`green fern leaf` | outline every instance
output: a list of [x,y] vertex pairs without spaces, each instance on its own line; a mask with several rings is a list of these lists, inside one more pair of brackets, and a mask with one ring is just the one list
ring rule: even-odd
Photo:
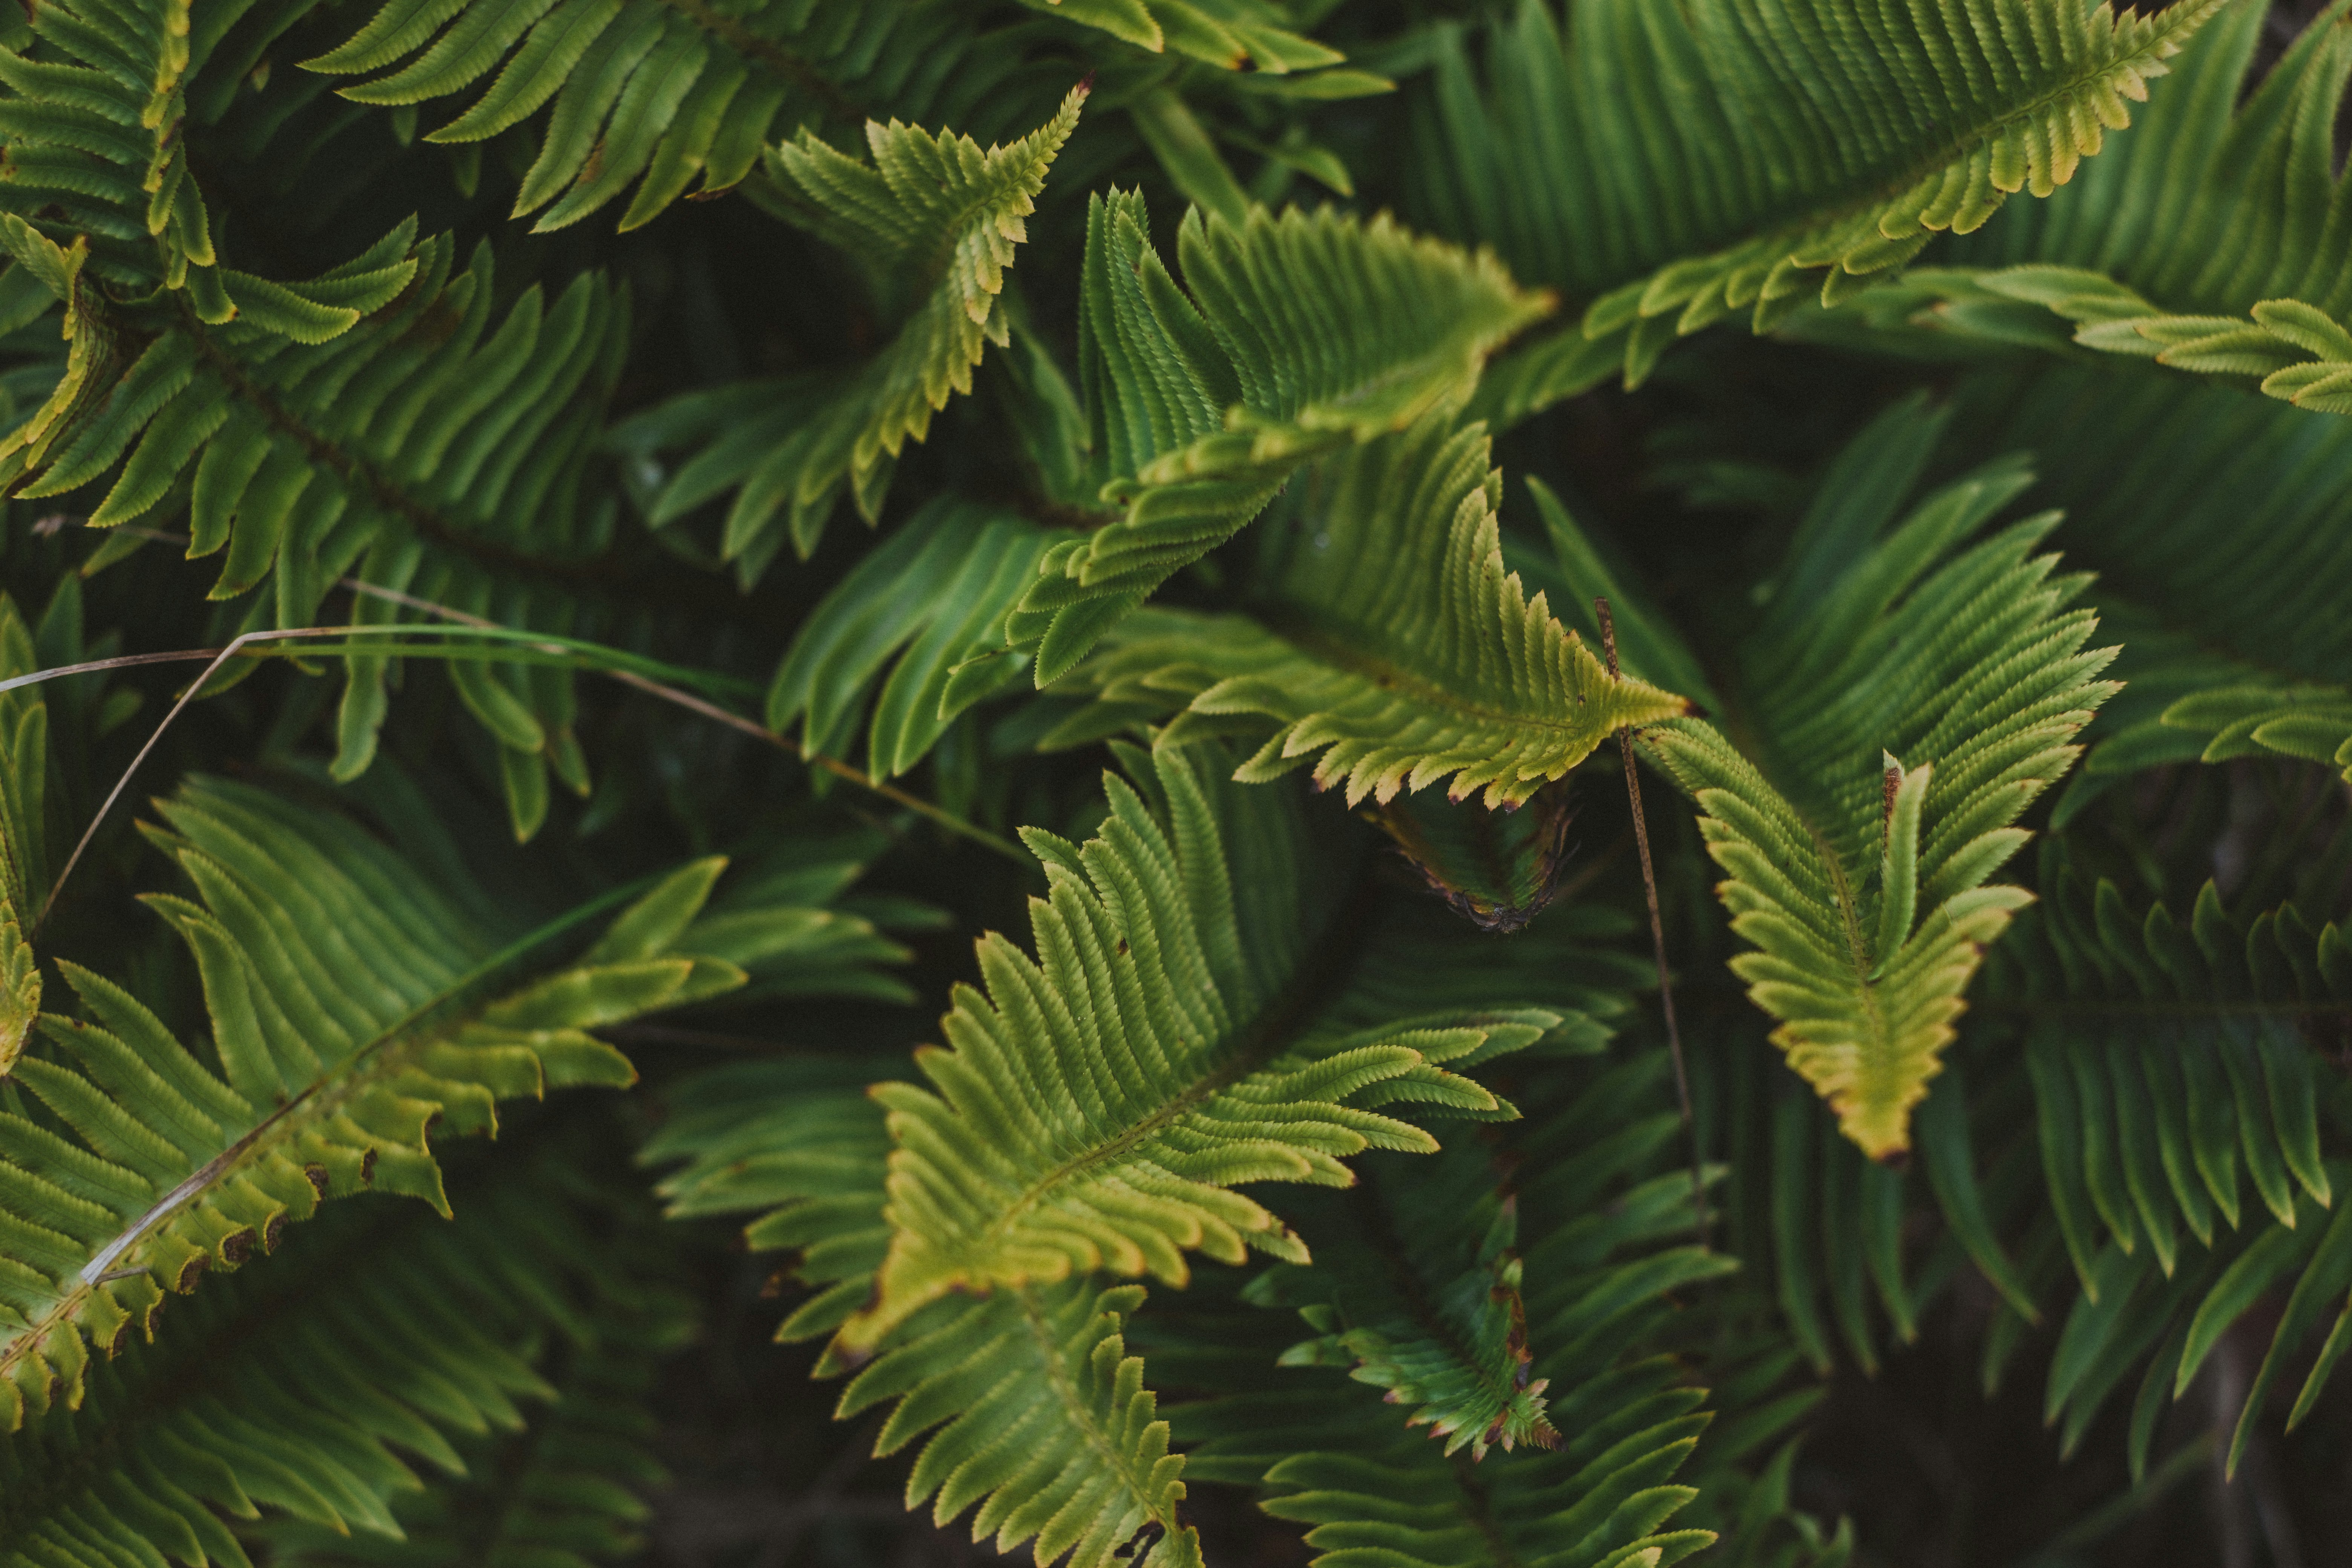
[[[2189,60],[2179,83],[2147,111],[2143,127],[2058,201],[2011,212],[1952,249],[1955,265],[1915,273],[1884,300],[1858,301],[1854,310],[1876,335],[1898,343],[2089,348],[2239,383],[2309,411],[2352,413],[2352,333],[2343,324],[2352,306],[2329,240],[2352,212],[2329,132],[2343,97],[2352,50],[2337,4],[2312,19],[2285,55],[2250,91],[2243,90],[2266,26],[2258,7],[2237,7],[2216,23],[2216,37]],[[1823,321],[1807,332],[1843,337],[1841,325]]]
[[1155,53],[1171,52],[1229,70],[1265,72],[1276,76],[1336,64],[1345,58],[1338,51],[1282,26],[1280,11],[1261,0],[1022,0],[1033,9],[1105,31],[1123,41]]
[[683,196],[714,197],[754,178],[763,145],[804,125],[865,117],[947,118],[998,134],[1049,110],[1055,93],[1045,89],[1033,40],[951,0],[766,0],[743,5],[667,5],[656,0],[533,0],[516,7],[466,0],[422,8],[390,0],[335,47],[301,62],[305,70],[357,80],[337,89],[341,99],[403,110],[485,88],[422,140],[462,151],[514,132],[552,101],[514,205],[514,217],[539,213],[535,232],[574,225],[635,189],[617,226],[625,233],[648,224]]
[[1190,213],[1178,237],[1184,287],[1181,290],[1149,242],[1140,196],[1118,194],[1091,201],[1080,328],[1082,378],[1106,475],[1103,498],[1124,509],[1120,520],[1055,549],[1009,629],[1016,647],[1038,645],[1038,685],[1058,679],[1121,615],[1177,570],[1205,554],[1255,518],[1292,473],[1314,457],[1398,430],[1468,395],[1488,353],[1551,308],[1549,296],[1520,290],[1495,260],[1410,236],[1381,217],[1368,225],[1330,212],[1252,213],[1243,225]]
[[1300,1206],[1297,1222],[1318,1254],[1312,1269],[1279,1266],[1254,1279],[1244,1299],[1295,1307],[1322,1335],[1285,1351],[1280,1365],[1346,1365],[1355,1380],[1386,1389],[1386,1401],[1409,1408],[1407,1426],[1426,1426],[1450,1456],[1465,1446],[1482,1461],[1490,1447],[1556,1447],[1561,1437],[1545,1415],[1545,1380],[1533,1378],[1517,1254],[1517,1204],[1496,1191],[1497,1173],[1489,1155],[1476,1149],[1443,1151],[1429,1168],[1401,1169],[1391,1158],[1368,1159],[1347,1199]]
[[[273,1564],[299,1568],[438,1568],[472,1558],[568,1568],[628,1561],[645,1551],[655,1494],[670,1478],[656,1456],[654,1410],[662,1363],[692,1341],[697,1325],[692,1303],[668,1285],[685,1261],[650,1232],[651,1215],[628,1205],[618,1214],[619,1233],[593,1237],[559,1223],[567,1266],[593,1261],[593,1294],[585,1302],[543,1286],[532,1306],[562,1310],[535,1367],[543,1381],[545,1408],[520,1407],[523,1424],[492,1423],[488,1431],[451,1433],[450,1451],[464,1468],[388,1500],[399,1536],[338,1531],[316,1521],[270,1518],[259,1531]],[[500,1218],[512,1225],[521,1205],[508,1204]]]
[[[2262,755],[2352,766],[2345,710],[2352,702],[2352,626],[2337,610],[2352,593],[2352,567],[2333,548],[2342,524],[2337,475],[2352,483],[2352,427],[2307,419],[2284,405],[2185,378],[2116,374],[2095,365],[2038,366],[1974,378],[1961,398],[1978,450],[1997,450],[2027,439],[2069,455],[2043,480],[2050,500],[2067,509],[2059,538],[2072,558],[2101,573],[2103,625],[2124,646],[2114,670],[2126,688],[2083,738],[2095,742],[2053,812],[2053,826],[2064,827],[2117,782],[2154,765]],[[2111,465],[2146,441],[2169,453],[2166,478],[2129,474]],[[2206,542],[2225,528],[2231,548],[2216,552]],[[2287,473],[2309,477],[2287,486],[2271,480]]]
[[1712,1530],[1663,1528],[1700,1496],[1699,1488],[1675,1483],[1712,1418],[1685,1362],[1656,1352],[1660,1331],[1685,1314],[1664,1308],[1667,1291],[1696,1292],[1738,1267],[1730,1258],[1670,1243],[1688,1235],[1690,1187],[1685,1173],[1643,1180],[1662,1149],[1609,1137],[1626,1076],[1638,1077],[1654,1105],[1664,1081],[1639,1058],[1605,1076],[1527,1144],[1546,1216],[1573,1216],[1528,1248],[1528,1342],[1562,1439],[1558,1451],[1489,1452],[1476,1467],[1447,1460],[1441,1445],[1416,1438],[1369,1390],[1325,1367],[1297,1365],[1270,1373],[1260,1365],[1256,1325],[1207,1310],[1158,1331],[1149,1353],[1219,1395],[1176,1408],[1171,1417],[1196,1479],[1260,1487],[1265,1511],[1308,1526],[1307,1543],[1330,1568],[1364,1558],[1425,1568],[1463,1568],[1500,1560],[1591,1563],[1676,1562],[1715,1541]]
[[[105,1562],[250,1563],[241,1542],[270,1541],[270,1562],[440,1563],[415,1463],[441,1473],[425,1501],[447,1498],[470,1450],[524,1444],[525,1406],[561,1398],[566,1405],[530,1422],[541,1453],[538,1480],[563,1482],[570,1502],[561,1521],[513,1510],[505,1550],[582,1540],[587,1497],[632,1513],[645,1506],[625,1489],[651,1479],[643,1446],[613,1432],[613,1404],[627,1386],[593,1386],[626,1366],[640,1377],[681,1324],[681,1303],[616,1269],[610,1214],[582,1214],[559,1177],[499,1169],[499,1181],[467,1191],[456,1223],[355,1205],[290,1241],[270,1268],[243,1273],[162,1320],[150,1341],[121,1346],[59,1403],[0,1440],[0,1559],[10,1567]],[[566,1426],[589,1414],[584,1394],[607,1406],[593,1446],[564,1442]],[[568,1350],[579,1369],[561,1384],[549,1381]],[[331,1559],[304,1550],[334,1542]],[[582,1559],[540,1555],[552,1568]],[[456,1536],[467,1553],[484,1538]]]
[[[998,1291],[979,1303],[935,1302],[845,1389],[837,1415],[845,1419],[887,1400],[898,1405],[875,1439],[877,1457],[923,1438],[906,1494],[910,1510],[931,1499],[941,1527],[977,1504],[971,1533],[1007,1552],[1034,1539],[1039,1556],[1070,1554],[1071,1568],[1111,1568],[1118,1563],[1198,1563],[1198,1537],[1179,1517],[1183,1458],[1168,1454],[1167,1426],[1141,1380],[1142,1360],[1125,1354],[1120,1325],[1144,1296],[1135,1286],[1101,1291],[1080,1279]],[[881,1104],[859,1089],[856,1060],[756,1063],[700,1075],[672,1094],[673,1118],[640,1154],[648,1164],[687,1156],[688,1163],[661,1184],[677,1215],[774,1206],[746,1231],[754,1248],[794,1248],[791,1276],[818,1290],[780,1327],[779,1338],[807,1339],[831,1332],[868,1297],[889,1241],[885,1181],[890,1142]]]
[[[2313,1061],[2293,1019],[2339,1005],[2352,979],[2352,947],[2333,923],[2314,933],[2292,903],[2243,921],[2229,919],[2210,882],[2200,892],[2185,927],[2160,902],[2136,911],[2110,880],[2087,889],[2055,856],[2044,871],[2045,898],[2017,942],[2005,945],[1990,985],[2008,1012],[2031,1020],[2024,1053],[2040,1108],[2043,1159],[2066,1247],[2087,1289],[2094,1289],[2094,1258],[2104,1236],[2127,1255],[2147,1241],[2163,1273],[2171,1275],[2184,1228],[2201,1247],[2214,1245],[2216,1218],[2235,1230],[2242,1214],[2242,1170],[2277,1224],[2294,1226],[2297,1187],[2325,1207],[2335,1191],[2323,1159]],[[2165,1044],[2158,1052],[2145,1045],[2153,1027]]]
[[898,1403],[877,1440],[877,1454],[891,1453],[946,1414],[949,1422],[927,1441],[908,1479],[909,1508],[937,1493],[933,1518],[942,1526],[979,1500],[972,1529],[975,1542],[994,1534],[999,1552],[1031,1542],[1040,1561],[1068,1560],[1073,1568],[1111,1568],[1121,1561],[1181,1568],[1202,1562],[1197,1535],[1177,1517],[1185,1458],[1169,1453],[1169,1429],[1143,1380],[1143,1358],[1126,1354],[1120,1326],[1145,1297],[1141,1286],[1100,1290],[1076,1280],[1001,1289],[979,1303],[955,1303],[909,1323],[908,1336],[864,1369],[845,1391],[838,1414],[846,1417],[889,1399]]
[[[583,1029],[731,987],[742,973],[728,963],[667,953],[581,963],[520,983],[514,972],[540,943],[596,910],[593,904],[517,945],[504,945],[348,820],[298,810],[257,789],[217,782],[191,784],[162,807],[170,827],[150,835],[191,879],[202,902],[158,893],[146,899],[186,942],[204,985],[217,1068],[180,1042],[131,993],[84,968],[60,962],[88,1016],[42,1016],[55,1055],[21,1058],[13,1075],[79,1142],[18,1114],[0,1115],[0,1168],[9,1174],[0,1264],[16,1316],[0,1342],[0,1397],[10,1425],[51,1405],[53,1383],[76,1400],[89,1342],[110,1352],[173,1291],[192,1291],[210,1267],[235,1268],[328,1199],[372,1186],[448,1207],[426,1133],[495,1131],[497,1100],[574,1084],[628,1084],[635,1076],[625,1058]],[[706,869],[688,867],[685,886],[708,890]],[[676,901],[671,889],[656,886],[647,901]]]
[[2227,0],[2197,0],[2151,15],[2045,0],[1997,8],[1955,0],[1916,5],[1839,0],[1712,1],[1662,12],[1629,1],[1571,7],[1565,37],[1544,0],[1526,0],[1489,37],[1483,102],[1458,32],[1439,34],[1439,61],[1415,173],[1437,227],[1496,242],[1517,270],[1590,301],[1580,331],[1529,349],[1536,364],[1507,372],[1480,412],[1506,423],[1620,369],[1628,386],[1640,383],[1668,342],[1739,310],[1764,331],[1814,292],[1829,304],[1887,276],[1940,233],[1978,228],[2018,190],[2046,197],[2131,120],[2126,105]]
[[[2015,463],[1991,465],[1933,494],[1882,540],[1876,540],[1917,468],[1885,459],[1884,448],[1909,444],[1923,461],[1935,427],[1913,404],[1892,410],[1847,451],[1799,532],[1764,630],[1750,646],[1752,719],[1770,739],[1762,771],[1710,724],[1681,720],[1641,732],[1636,741],[1700,805],[1709,852],[1728,875],[1719,890],[1750,951],[1730,961],[1759,1006],[1781,1022],[1773,1037],[1794,1068],[1832,1105],[1847,1135],[1874,1158],[1907,1149],[1909,1110],[1924,1095],[1983,949],[2032,898],[2023,889],[1985,884],[2028,837],[2013,822],[2076,756],[2071,739],[2114,688],[2095,679],[2113,651],[2083,651],[2095,624],[2089,612],[2063,609],[2083,580],[2049,578],[2055,558],[2030,554],[2055,518],[2031,519],[1965,551],[1956,548],[2031,479]],[[1841,494],[1850,477],[1877,501]]]
[[[47,706],[37,689],[21,688],[0,695],[0,1078],[5,1077],[22,1050],[38,1015],[43,979],[29,938],[30,926],[47,897],[45,806],[48,764]],[[0,594],[0,680],[29,674],[38,666],[33,640],[13,600]]]
[[1035,577],[1038,562],[1064,533],[1037,528],[1009,513],[951,499],[926,506],[862,560],[806,618],[773,677],[767,698],[766,722],[780,733],[799,723],[803,744],[814,752],[851,757],[866,704],[874,704],[865,740],[868,766],[881,777],[904,773],[932,749],[961,712],[1018,684],[1029,660],[1005,648],[1005,620]]
[[[587,490],[585,469],[629,333],[628,296],[594,273],[579,277],[550,304],[536,285],[496,316],[494,264],[486,245],[459,270],[450,236],[417,242],[412,219],[356,258],[300,287],[329,315],[316,333],[258,319],[247,293],[226,299],[220,316],[90,300],[64,252],[51,261],[76,290],[68,305],[69,367],[47,405],[0,446],[0,474],[30,498],[90,489],[93,526],[142,522],[167,507],[186,507],[192,558],[226,552],[212,597],[229,601],[270,584],[238,630],[308,626],[343,575],[473,615],[503,613],[567,633],[573,622],[542,610],[512,574],[520,562],[577,563],[607,548],[614,521]],[[550,773],[584,794],[588,775],[572,731],[572,686],[562,672],[469,663],[452,671],[464,704],[499,742],[517,835],[528,838],[544,818]],[[347,780],[369,766],[387,709],[388,658],[362,656],[350,662],[335,773]],[[353,625],[385,625],[403,612],[382,598],[361,598],[352,612]],[[47,241],[0,216],[0,230],[37,250]]]
[[[1533,1043],[1560,1021],[1553,1013],[1472,1013],[1324,1023],[1332,943],[1349,931],[1347,859],[1317,853],[1289,794],[1217,784],[1220,752],[1162,747],[1141,763],[1138,789],[1114,781],[1102,834],[1082,847],[1032,829],[1053,893],[1034,905],[1039,962],[992,934],[979,945],[991,995],[963,990],[944,1023],[953,1051],[927,1048],[918,1058],[937,1090],[886,1084],[874,1091],[891,1112],[890,1245],[870,1303],[844,1323],[831,1353],[854,1363],[919,1309],[954,1290],[1041,1284],[1099,1268],[1182,1282],[1186,1248],[1238,1263],[1251,1247],[1298,1260],[1298,1239],[1261,1205],[1230,1190],[1241,1183],[1278,1179],[1344,1186],[1351,1178],[1339,1158],[1371,1147],[1430,1151],[1437,1142],[1420,1128],[1369,1108],[1397,1099],[1491,1115],[1501,1102],[1449,1067]],[[1265,875],[1244,886],[1230,868],[1243,846]]]
[[[851,1389],[856,1402],[905,1395],[881,1441],[895,1448],[940,1421],[940,1450],[919,1458],[910,1505],[939,1493],[940,1521],[980,1501],[979,1535],[1039,1514],[1038,1497],[1077,1497],[1062,1520],[1091,1542],[1079,1556],[1108,1568],[1104,1547],[1197,1551],[1173,1515],[1172,1468],[1134,1387],[1109,1408],[1072,1394],[1091,1385],[1078,1369],[1098,1353],[1106,1369],[1123,1352],[1099,1349],[1117,1328],[1092,1285],[1076,1280],[996,1290],[981,1304],[952,1299],[925,1307],[905,1327],[922,1353],[884,1351]],[[669,1091],[667,1118],[640,1156],[647,1163],[686,1163],[661,1184],[677,1215],[766,1210],[745,1232],[754,1250],[789,1249],[793,1256],[773,1279],[810,1290],[780,1328],[780,1338],[803,1340],[832,1334],[871,1300],[892,1239],[886,1185],[892,1146],[882,1103],[858,1091],[859,1058],[801,1058],[736,1065],[698,1075]],[[1546,931],[1574,928],[1569,945],[1538,935],[1507,946],[1471,934],[1419,901],[1383,909],[1358,974],[1326,1007],[1318,1032],[1347,1034],[1411,1013],[1429,1023],[1485,1016],[1487,1041],[1474,1057],[1516,1047],[1550,1026],[1549,1050],[1589,1054],[1607,1041],[1598,1018],[1625,1012],[1639,967],[1586,942],[1623,934],[1601,915],[1556,917]],[[1498,997],[1538,997],[1552,1005],[1496,1010]],[[1132,1415],[1118,1442],[1103,1436],[1119,1408]],[[1019,1443],[991,1442],[1006,1423],[1019,1423]],[[1056,1352],[1036,1338],[1041,1325],[1055,1326]],[[1508,1356],[1508,1313],[1502,1317],[1499,1353]]]
[[1638,681],[1613,679],[1580,637],[1553,618],[1541,593],[1531,601],[1504,567],[1496,513],[1502,485],[1480,426],[1455,431],[1439,416],[1403,434],[1364,445],[1321,466],[1302,519],[1274,543],[1263,603],[1247,616],[1158,616],[1131,641],[1123,636],[1075,679],[1115,702],[1139,702],[1158,694],[1192,694],[1170,740],[1243,714],[1272,720],[1279,726],[1234,776],[1262,783],[1315,758],[1318,786],[1343,785],[1350,805],[1370,795],[1382,804],[1444,780],[1456,802],[1483,790],[1486,806],[1516,808],[1570,771],[1619,726],[1648,724],[1688,710],[1685,700]]
[[878,519],[896,459],[908,440],[920,441],[951,394],[968,392],[986,344],[1010,342],[1003,281],[1050,165],[1075,127],[1089,89],[1083,84],[1066,95],[1057,114],[1025,137],[985,151],[967,137],[898,124],[866,123],[870,164],[837,151],[807,132],[766,156],[782,215],[849,253],[867,274],[878,311],[895,334],[887,348],[845,373],[802,378],[787,389],[759,384],[696,395],[647,413],[613,433],[615,445],[660,445],[667,429],[708,430],[717,438],[667,481],[649,515],[659,527],[728,489],[736,489],[720,546],[746,583],[756,580],[788,539],[804,559],[845,489],[869,523]]
[[187,88],[216,34],[194,27],[187,0],[166,0],[131,19],[104,4],[59,4],[31,16],[36,44],[29,56],[0,48],[0,140],[7,143],[6,176],[0,180],[0,206],[18,224],[50,226],[92,247],[93,272],[130,290],[156,288],[217,301],[226,287],[201,194],[190,170],[185,119]]

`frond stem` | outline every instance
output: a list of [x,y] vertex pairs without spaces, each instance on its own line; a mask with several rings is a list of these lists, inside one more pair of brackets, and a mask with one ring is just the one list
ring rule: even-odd
[[[1072,1423],[1081,1431],[1088,1447],[1095,1451],[1104,1472],[1113,1478],[1147,1519],[1158,1519],[1158,1510],[1148,1495],[1137,1486],[1128,1458],[1104,1430],[1102,1421],[1072,1383],[1062,1360],[1063,1347],[1028,1288],[1015,1288],[1027,1331],[1038,1347],[1048,1381]],[[1172,1532],[1179,1527],[1176,1506],[1171,1505],[1163,1525]]]
[[[916,795],[829,755],[813,751],[788,737],[709,700],[630,670],[608,669],[600,671],[629,686],[772,744],[805,763],[908,808],[938,825],[988,847],[1026,868],[1034,861],[1021,847]],[[371,595],[465,624],[491,628],[498,623],[388,588],[347,578],[341,584],[355,593]]]
[[[1679,1110],[1688,1146],[1696,1244],[1703,1252],[1709,1247],[1702,1155],[1699,1148],[1684,1053],[1679,1035],[1654,864],[1629,727],[1621,725],[1614,733],[1625,776],[1644,891],[1665,1029],[1675,1079]],[[1594,602],[1608,671],[1612,680],[1619,678],[1619,661],[1612,614],[1606,596],[1597,596]]]

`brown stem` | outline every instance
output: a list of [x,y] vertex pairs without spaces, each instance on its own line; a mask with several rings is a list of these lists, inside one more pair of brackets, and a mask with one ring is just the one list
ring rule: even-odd
[[[1704,1174],[1664,942],[1657,885],[1629,728],[1621,724],[1614,733],[1624,770],[1644,891],[1665,1029],[1675,1079],[1680,1114],[1688,1142],[1696,1243],[1703,1251],[1708,1245]],[[1611,610],[1606,597],[1596,597],[1594,603],[1609,672],[1612,680],[1619,678],[1619,662]]]

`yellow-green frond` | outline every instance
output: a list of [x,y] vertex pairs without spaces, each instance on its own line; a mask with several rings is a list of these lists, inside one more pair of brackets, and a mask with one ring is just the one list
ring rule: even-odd
[[[950,1293],[1045,1284],[1098,1270],[1183,1282],[1188,1250],[1239,1264],[1252,1249],[1303,1260],[1298,1240],[1274,1213],[1233,1188],[1265,1180],[1348,1185],[1343,1158],[1372,1147],[1428,1151],[1436,1142],[1414,1124],[1367,1108],[1393,1098],[1481,1115],[1499,1109],[1494,1095],[1443,1065],[1539,1039],[1558,1015],[1428,1014],[1339,1024],[1321,1016],[1344,993],[1354,870],[1318,845],[1292,792],[1222,783],[1232,759],[1219,748],[1163,746],[1139,763],[1137,785],[1110,782],[1108,819],[1084,847],[1031,830],[1053,891],[1031,904],[1037,958],[992,933],[978,945],[986,994],[961,988],[944,1025],[950,1048],[925,1047],[917,1059],[934,1087],[885,1083],[873,1092],[890,1111],[889,1244],[870,1302],[843,1325],[832,1353],[854,1363],[921,1308]],[[1242,854],[1265,874],[1236,874]]]
[[1064,674],[1116,620],[1169,576],[1246,526],[1299,467],[1321,454],[1393,432],[1469,396],[1490,353],[1553,307],[1549,295],[1520,289],[1494,258],[1411,235],[1383,216],[1368,223],[1332,212],[1253,212],[1242,225],[1190,212],[1180,234],[1181,289],[1150,244],[1140,197],[1117,194],[1090,206],[1080,363],[1105,476],[1103,498],[1122,509],[1118,520],[1055,549],[1009,629],[1017,647],[1037,642],[1040,686]]
[[1636,680],[1612,679],[1599,658],[1504,566],[1496,511],[1502,487],[1481,427],[1455,430],[1444,415],[1328,459],[1313,471],[1303,511],[1271,544],[1267,592],[1253,612],[1219,617],[1162,615],[1142,622],[1073,678],[1115,704],[1191,695],[1171,737],[1251,715],[1276,726],[1235,776],[1261,783],[1313,761],[1318,786],[1343,787],[1349,805],[1444,783],[1455,801],[1481,793],[1488,808],[1516,808],[1566,774],[1620,726],[1647,724],[1687,711],[1684,700]]

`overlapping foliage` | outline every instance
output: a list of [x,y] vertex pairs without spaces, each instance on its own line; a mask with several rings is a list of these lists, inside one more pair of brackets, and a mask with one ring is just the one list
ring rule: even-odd
[[1573,0],[1424,7],[1372,0],[58,0],[0,30],[0,1564],[52,1567],[928,1561],[936,1527],[1074,1568],[1308,1555],[1331,1568],[1912,1559],[2315,1561],[2345,1435],[2352,995],[2352,270],[2336,125],[2352,61],[2352,0]]

